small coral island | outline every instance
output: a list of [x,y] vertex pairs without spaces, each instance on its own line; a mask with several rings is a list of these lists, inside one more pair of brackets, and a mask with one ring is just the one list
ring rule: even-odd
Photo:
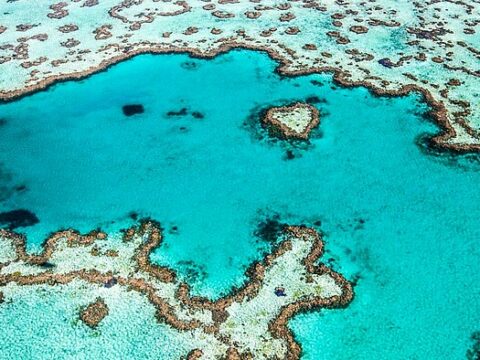
[[281,235],[279,246],[260,262],[253,264],[247,272],[248,279],[242,287],[235,290],[229,295],[214,301],[204,298],[190,295],[189,286],[178,279],[174,271],[151,263],[149,257],[152,250],[161,245],[162,236],[159,224],[152,221],[145,221],[125,231],[121,239],[96,231],[83,236],[72,230],[56,232],[45,243],[43,253],[36,255],[26,253],[24,237],[5,230],[0,231],[0,304],[15,301],[15,293],[27,286],[72,292],[86,301],[78,314],[80,321],[75,325],[101,329],[109,323],[102,321],[116,312],[115,303],[135,292],[156,309],[157,320],[173,329],[186,349],[184,357],[188,359],[240,358],[299,359],[301,350],[287,326],[288,320],[298,312],[314,309],[344,307],[352,300],[353,292],[350,283],[337,273],[317,262],[323,251],[323,242],[315,230],[301,226],[287,226]]
[[308,139],[311,130],[319,124],[319,111],[314,106],[304,103],[296,103],[290,106],[273,107],[268,110],[262,120],[265,126],[269,128],[273,134],[277,135],[283,138],[292,139]]

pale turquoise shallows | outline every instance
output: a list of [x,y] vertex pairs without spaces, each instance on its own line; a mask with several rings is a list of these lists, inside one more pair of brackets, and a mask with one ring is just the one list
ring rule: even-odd
[[[195,292],[212,297],[224,295],[232,286],[242,284],[245,268],[269,247],[254,234],[259,223],[278,213],[281,222],[315,224],[324,232],[329,263],[350,280],[359,275],[354,302],[347,308],[297,316],[290,324],[304,348],[304,359],[464,359],[471,333],[480,327],[480,251],[477,244],[480,237],[480,167],[474,157],[429,155],[416,144],[421,136],[439,131],[423,117],[428,107],[415,95],[402,98],[375,98],[364,88],[346,89],[335,87],[327,74],[283,79],[274,73],[275,63],[262,53],[235,51],[211,60],[195,60],[183,55],[140,56],[82,81],[59,84],[43,92],[0,106],[0,138],[1,187],[3,193],[0,210],[29,209],[41,220],[36,226],[17,229],[28,234],[29,249],[37,251],[46,234],[68,226],[84,231],[99,227],[112,232],[132,224],[131,211],[160,221],[165,229],[165,246],[151,257],[154,261],[172,266],[191,281]],[[42,300],[47,305],[31,309],[27,306],[0,306],[0,331],[15,332],[16,342],[0,340],[0,359],[17,347],[30,357],[43,358],[44,350],[62,357],[69,342],[57,342],[58,331],[75,338],[83,352],[100,356],[113,331],[105,328],[92,336],[71,323],[70,311],[54,310],[50,301]],[[308,100],[321,110],[321,124],[308,147],[269,140],[257,123],[261,107]],[[115,349],[140,358],[149,358],[147,338],[155,335],[153,324],[145,336],[132,334],[115,338]],[[143,104],[145,113],[128,117],[122,115],[123,104]],[[55,332],[45,331],[55,315]]]

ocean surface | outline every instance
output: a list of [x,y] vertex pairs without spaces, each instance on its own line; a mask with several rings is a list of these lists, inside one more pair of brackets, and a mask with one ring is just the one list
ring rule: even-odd
[[[472,332],[480,329],[480,223],[480,157],[435,152],[427,148],[425,139],[441,131],[428,116],[429,107],[415,94],[401,98],[375,97],[366,88],[338,88],[328,74],[283,78],[274,72],[276,63],[261,52],[233,51],[210,60],[193,59],[185,55],[141,55],[81,81],[61,83],[43,91],[0,106],[0,212],[22,209],[32,212],[40,222],[14,230],[27,234],[29,251],[39,251],[47,235],[62,228],[74,228],[84,232],[97,228],[114,233],[147,216],[159,221],[165,229],[165,244],[152,254],[152,261],[172,267],[193,286],[193,292],[217,299],[245,281],[244,270],[271,248],[275,233],[283,223],[311,225],[323,233],[327,251],[322,260],[355,283],[355,300],[345,309],[322,311],[297,316],[289,323],[304,350],[302,359],[465,359]],[[0,340],[0,359],[18,348],[25,358],[100,356],[109,346],[137,358],[169,357],[155,330],[117,334],[114,330],[88,337],[69,323],[69,319],[55,301],[60,295],[54,293],[7,308],[0,306],[0,330],[15,335],[15,341]],[[259,122],[265,108],[305,100],[318,108],[322,118],[309,143],[289,142],[270,138]],[[141,325],[152,315],[127,309],[123,319],[110,320],[114,327]],[[131,104],[142,104],[145,112],[125,117],[121,107]],[[69,343],[75,339],[80,353],[69,355],[62,351]],[[70,334],[60,341],[59,334]],[[115,336],[114,345],[107,340]]]

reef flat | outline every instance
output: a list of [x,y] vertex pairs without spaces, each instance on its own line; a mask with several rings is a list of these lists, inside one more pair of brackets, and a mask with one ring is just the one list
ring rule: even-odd
[[414,91],[421,92],[433,108],[434,117],[445,131],[434,139],[435,144],[458,150],[476,150],[480,149],[479,70],[479,1],[430,1],[392,0],[360,2],[274,1],[221,1],[95,0],[45,1],[34,6],[27,0],[2,3],[2,15],[0,19],[0,98],[7,100],[44,87],[58,80],[82,77],[139,53],[187,52],[195,56],[209,57],[236,47],[264,50],[281,63],[277,70],[286,76],[317,72],[333,72],[335,80],[346,86],[367,86],[379,95],[399,95]]
[[289,319],[298,312],[316,308],[331,308],[346,306],[353,297],[352,287],[342,276],[323,265],[315,264],[323,252],[323,244],[317,232],[310,228],[289,226],[285,228],[279,246],[261,261],[252,265],[248,271],[249,280],[230,295],[214,301],[199,297],[190,296],[188,284],[178,281],[174,270],[150,264],[149,256],[152,250],[161,245],[162,237],[159,224],[151,221],[144,221],[138,226],[127,229],[121,239],[110,239],[105,233],[97,231],[83,236],[74,231],[62,231],[54,234],[46,240],[43,253],[39,255],[27,255],[24,240],[21,236],[5,231],[0,232],[0,285],[1,303],[9,303],[21,287],[61,287],[65,292],[74,291],[77,297],[90,297],[90,304],[84,307],[78,316],[88,326],[94,328],[101,325],[101,321],[110,314],[108,303],[115,303],[123,293],[131,291],[138,292],[155,307],[157,320],[176,330],[185,348],[190,348],[184,357],[188,359],[211,358],[237,359],[242,358],[268,358],[299,359],[301,349],[286,326]]

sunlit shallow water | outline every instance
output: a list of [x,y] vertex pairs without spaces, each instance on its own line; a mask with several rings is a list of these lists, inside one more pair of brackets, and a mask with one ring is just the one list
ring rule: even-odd
[[[400,98],[376,98],[363,88],[347,89],[336,87],[326,74],[283,79],[274,73],[275,63],[262,53],[235,51],[211,60],[195,60],[183,55],[140,56],[82,81],[59,84],[43,92],[0,106],[0,186],[2,190],[0,212],[26,208],[40,219],[37,225],[16,229],[27,234],[29,249],[37,252],[48,233],[70,226],[85,232],[98,227],[113,232],[133,224],[134,218],[151,217],[160,221],[165,229],[165,245],[151,256],[153,261],[175,267],[193,286],[194,292],[214,298],[223,295],[244,281],[244,269],[269,248],[264,223],[306,223],[323,231],[327,249],[324,260],[348,278],[357,280],[355,301],[346,309],[320,312],[296,317],[290,324],[304,348],[304,359],[464,359],[471,333],[480,326],[479,265],[480,172],[476,158],[430,154],[418,145],[420,137],[440,131],[424,117],[428,109],[417,95]],[[308,100],[320,109],[322,122],[308,145],[271,140],[257,123],[264,107]],[[18,343],[0,344],[0,358],[20,344],[32,354],[45,342],[55,352],[55,338],[34,322],[18,321],[43,311],[41,306],[29,312],[20,306],[0,311],[0,332],[31,326],[25,331],[18,331]],[[115,347],[146,346],[143,334],[117,338]],[[100,353],[109,331],[82,343],[82,349]],[[121,111],[125,104],[143,104],[145,113],[127,117]],[[64,326],[82,339],[86,337],[69,324]],[[149,357],[148,352],[137,352],[137,358]]]

